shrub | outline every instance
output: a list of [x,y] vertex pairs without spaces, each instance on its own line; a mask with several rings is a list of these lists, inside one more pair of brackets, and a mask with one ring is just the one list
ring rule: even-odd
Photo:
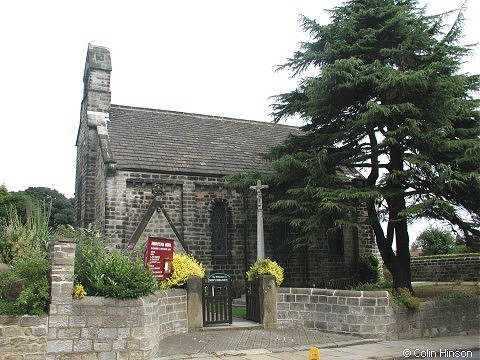
[[356,276],[358,281],[363,284],[366,283],[375,284],[379,281],[380,277],[379,260],[374,254],[370,253],[366,253],[359,256],[357,267],[357,272]]
[[0,261],[10,264],[18,257],[28,256],[32,253],[39,253],[47,255],[49,245],[54,235],[48,225],[50,213],[50,208],[44,204],[44,207],[34,206],[31,213],[28,221],[24,222],[15,209],[11,207],[8,212],[8,222],[1,227],[0,242]]
[[378,289],[378,286],[374,284],[368,283],[362,283],[357,285],[349,287],[349,290],[360,291],[373,291]]
[[167,279],[159,282],[160,288],[163,289],[178,287],[183,286],[187,281],[190,276],[198,276],[202,278],[205,276],[205,270],[204,266],[195,259],[192,255],[186,254],[180,254],[174,253],[173,256],[173,264],[172,262],[173,271],[170,277]]
[[380,284],[381,287],[386,288],[393,288],[393,278],[391,272],[385,267],[383,267],[383,279]]
[[259,275],[273,275],[275,278],[276,286],[280,286],[284,279],[284,269],[276,262],[268,258],[265,258],[254,263],[246,273],[248,280],[252,280]]
[[75,280],[78,285],[82,285],[85,291],[91,295],[110,297],[122,299],[131,298],[136,298],[148,295],[158,289],[158,282],[153,276],[151,270],[144,267],[140,260],[132,261],[125,255],[116,250],[109,250],[105,247],[106,239],[101,237],[95,230],[88,229],[81,232],[81,237],[77,248],[75,268]]
[[24,222],[12,206],[8,213],[8,221],[0,229],[0,259],[9,264],[10,268],[7,272],[0,273],[0,313],[14,315],[37,315],[46,313],[50,297],[50,286],[48,278],[51,263],[48,259],[48,246],[54,235],[48,226],[49,207],[33,207],[27,222]]
[[455,245],[453,251],[453,253],[458,254],[465,254],[469,253],[470,249],[465,245]]
[[394,303],[398,305],[401,308],[409,311],[418,310],[420,305],[420,300],[412,295],[412,293],[406,288],[398,288],[393,291],[393,299]]
[[151,270],[143,266],[143,262],[139,261],[134,262],[130,262],[127,257],[122,254],[117,250],[110,251],[105,259],[102,289],[104,296],[122,299],[129,298],[136,298],[150,294],[158,289],[158,281],[154,278]]
[[15,259],[12,264],[12,269],[5,273],[0,273],[0,297],[3,302],[8,303],[3,305],[5,314],[18,315],[39,315],[47,312],[50,296],[48,276],[50,267],[49,261],[45,257],[40,254],[31,253],[31,255]]

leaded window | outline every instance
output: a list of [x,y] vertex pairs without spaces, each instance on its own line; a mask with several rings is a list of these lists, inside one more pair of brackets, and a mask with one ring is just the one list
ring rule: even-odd
[[217,201],[212,204],[211,213],[212,244],[212,256],[227,256],[227,235],[228,237],[227,228],[228,221],[227,216],[227,206],[225,202],[221,201]]

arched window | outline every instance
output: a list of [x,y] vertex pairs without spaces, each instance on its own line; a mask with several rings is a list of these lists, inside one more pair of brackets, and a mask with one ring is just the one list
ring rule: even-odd
[[227,256],[227,239],[228,235],[227,228],[228,221],[227,216],[227,205],[225,201],[216,199],[212,204],[211,211],[211,219],[212,241],[212,256]]
[[333,229],[329,229],[327,232],[327,239],[328,243],[329,255],[336,256],[340,256],[344,254],[344,239],[343,230],[339,228],[335,228]]

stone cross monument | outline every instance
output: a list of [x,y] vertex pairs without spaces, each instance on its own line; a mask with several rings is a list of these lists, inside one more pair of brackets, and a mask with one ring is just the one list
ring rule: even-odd
[[256,190],[257,194],[257,260],[261,260],[265,258],[264,234],[263,225],[263,216],[262,193],[262,189],[268,189],[269,185],[262,185],[259,179],[256,186],[250,186],[250,190]]

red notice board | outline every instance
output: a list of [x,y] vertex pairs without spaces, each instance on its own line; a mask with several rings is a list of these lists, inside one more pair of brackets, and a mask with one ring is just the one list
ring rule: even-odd
[[172,265],[174,245],[174,240],[154,237],[149,237],[147,243],[144,262],[146,267],[150,267],[153,271],[153,275],[159,280],[164,280],[168,278],[171,274],[172,270]]

